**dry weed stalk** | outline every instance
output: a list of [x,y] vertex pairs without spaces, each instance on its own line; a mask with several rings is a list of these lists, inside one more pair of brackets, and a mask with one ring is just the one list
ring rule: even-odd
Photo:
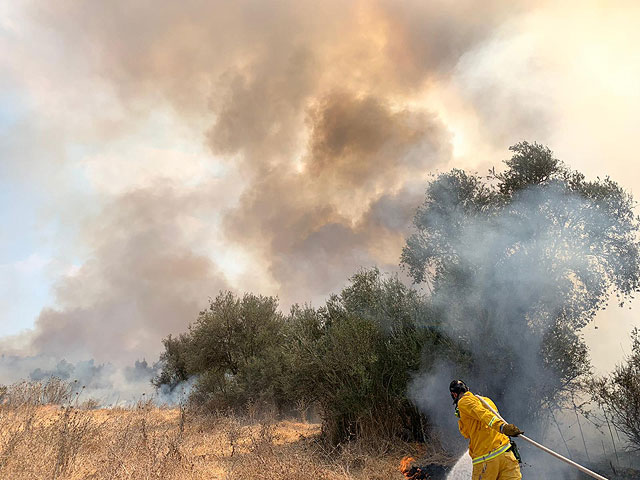
[[206,415],[180,408],[158,408],[144,398],[133,408],[93,409],[80,408],[81,403],[76,401],[61,407],[32,404],[21,400],[32,397],[27,389],[22,389],[20,402],[0,404],[0,477],[15,480],[234,480],[238,479],[275,480],[299,480],[313,478],[325,480],[401,479],[396,469],[399,458],[407,452],[407,445],[395,454],[384,446],[384,454],[369,445],[351,444],[331,451],[318,441],[320,425],[279,420],[273,415],[254,410],[248,415]]

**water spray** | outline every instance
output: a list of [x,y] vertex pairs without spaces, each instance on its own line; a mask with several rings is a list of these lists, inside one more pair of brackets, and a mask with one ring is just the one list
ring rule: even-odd
[[[522,434],[516,438],[522,439],[536,447],[574,467],[586,474],[594,478],[601,480],[608,480],[607,478],[602,476],[563,456],[529,438]],[[506,423],[507,423],[501,415],[495,410],[483,399],[479,396],[474,395],[483,405],[501,420]]]

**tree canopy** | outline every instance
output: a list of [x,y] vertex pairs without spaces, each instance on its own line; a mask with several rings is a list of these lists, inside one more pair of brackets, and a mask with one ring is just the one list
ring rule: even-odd
[[424,202],[418,209],[414,219],[415,232],[408,238],[400,260],[415,282],[427,284],[432,292],[432,301],[452,335],[460,338],[474,357],[473,380],[480,387],[523,407],[528,417],[588,370],[587,350],[578,332],[606,305],[612,293],[622,303],[633,296],[640,284],[638,217],[633,214],[633,198],[609,177],[588,182],[582,174],[571,170],[545,146],[523,142],[510,147],[513,155],[502,172],[491,171],[486,178],[457,169],[438,175],[428,183]]
[[278,311],[278,303],[276,298],[248,294],[238,297],[227,290],[211,300],[208,308],[200,313],[188,332],[177,337],[168,336],[164,341],[165,350],[161,356],[163,369],[155,380],[156,386],[165,385],[173,387],[192,377],[198,378],[194,395],[202,403],[210,402],[212,408],[240,407],[250,401],[268,401],[278,405],[287,402],[281,389],[279,379],[284,359],[281,347],[285,322],[284,316]]

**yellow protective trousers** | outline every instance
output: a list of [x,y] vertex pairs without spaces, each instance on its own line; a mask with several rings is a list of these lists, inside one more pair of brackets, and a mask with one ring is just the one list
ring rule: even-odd
[[477,463],[473,465],[472,480],[518,480],[522,479],[519,464],[513,453],[509,451],[491,459],[481,463]]

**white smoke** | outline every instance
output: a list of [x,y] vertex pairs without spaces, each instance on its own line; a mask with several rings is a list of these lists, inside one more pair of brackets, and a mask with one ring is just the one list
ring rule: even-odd
[[196,378],[182,383],[171,389],[163,388],[156,390],[151,381],[160,371],[160,364],[151,365],[145,360],[137,361],[131,366],[119,366],[109,363],[98,364],[93,360],[74,362],[43,356],[23,357],[2,355],[0,359],[0,384],[9,385],[25,381],[46,383],[50,378],[57,378],[70,385],[77,401],[81,403],[91,401],[103,407],[128,406],[135,405],[138,401],[150,400],[159,405],[175,405],[186,401]]

